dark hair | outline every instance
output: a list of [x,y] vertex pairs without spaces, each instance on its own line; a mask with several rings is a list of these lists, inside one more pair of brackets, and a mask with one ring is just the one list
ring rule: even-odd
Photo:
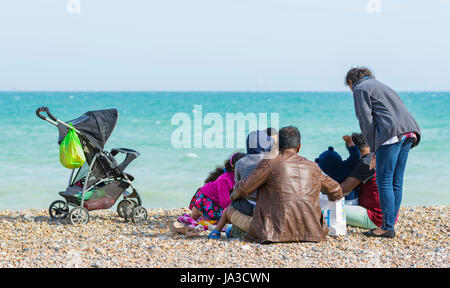
[[279,132],[279,150],[291,148],[296,148],[300,145],[301,141],[301,136],[299,131],[297,127],[291,126],[287,126],[289,127],[283,127]]
[[277,135],[278,135],[278,130],[274,128],[270,127],[264,130],[266,132],[268,136]]
[[[225,160],[223,165],[222,166],[218,166],[211,172],[209,174],[207,178],[204,183],[208,183],[214,181],[221,175],[226,171],[228,172],[232,172],[233,168],[230,162],[229,158]],[[237,161],[244,157],[247,154],[243,153],[235,153],[231,162],[232,162],[233,166],[235,165]]]
[[372,72],[367,68],[365,67],[355,67],[357,68],[353,68],[348,71],[345,81],[345,85],[348,86],[349,86],[350,82],[351,82],[353,86],[356,82],[365,77],[368,76],[375,79]]
[[352,140],[359,149],[360,150],[361,150],[365,147],[369,147],[363,134],[361,133],[355,133],[357,132],[353,133],[352,134],[351,136]]

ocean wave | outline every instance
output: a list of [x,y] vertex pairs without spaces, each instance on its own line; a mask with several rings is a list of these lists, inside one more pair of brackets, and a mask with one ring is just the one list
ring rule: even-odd
[[197,154],[193,153],[187,153],[186,156],[190,158],[196,158],[199,156]]

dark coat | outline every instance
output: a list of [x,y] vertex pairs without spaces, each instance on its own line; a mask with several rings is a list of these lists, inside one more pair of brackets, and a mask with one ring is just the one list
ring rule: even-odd
[[416,146],[420,143],[421,133],[419,126],[401,99],[393,89],[374,79],[361,79],[353,85],[353,95],[356,114],[360,125],[361,131],[370,147],[372,152],[377,151],[383,143],[395,136],[399,136],[409,132],[414,132],[418,139],[413,143],[412,147]]

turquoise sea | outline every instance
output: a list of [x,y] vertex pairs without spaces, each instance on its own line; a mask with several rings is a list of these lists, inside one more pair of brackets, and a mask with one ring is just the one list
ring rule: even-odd
[[[148,208],[173,208],[187,206],[194,192],[201,186],[209,171],[221,163],[234,151],[245,149],[205,148],[176,148],[172,145],[171,136],[179,126],[170,124],[175,113],[186,113],[194,124],[194,105],[201,105],[201,114],[216,113],[215,117],[222,117],[224,134],[226,113],[255,113],[259,118],[259,113],[266,113],[270,125],[270,113],[278,113],[280,126],[293,125],[299,127],[302,137],[302,148],[300,153],[312,161],[331,144],[344,157],[348,156],[341,136],[360,130],[354,111],[353,99],[350,92],[151,92],[0,92],[0,209],[22,209],[33,208],[46,209],[52,201],[60,198],[57,192],[64,190],[71,172],[59,163],[58,131],[54,126],[35,117],[35,109],[41,106],[47,106],[55,116],[64,121],[73,119],[90,110],[116,108],[119,112],[119,121],[105,148],[124,147],[140,151],[141,155],[126,170],[136,178],[135,183],[143,198],[144,206]],[[400,95],[421,127],[423,132],[421,144],[410,152],[406,172],[402,205],[450,205],[450,199],[450,92],[404,92]],[[212,125],[202,125],[204,134]],[[195,132],[193,126],[191,130],[193,137]]]

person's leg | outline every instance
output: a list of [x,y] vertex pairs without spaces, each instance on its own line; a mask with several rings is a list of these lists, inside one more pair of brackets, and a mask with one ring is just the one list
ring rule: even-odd
[[247,232],[249,231],[250,224],[252,220],[252,217],[244,214],[238,211],[231,207],[230,206],[227,212],[229,219],[233,226],[237,226],[238,227],[244,231]]
[[232,201],[231,205],[232,207],[245,215],[249,216],[253,216],[254,206],[255,208],[255,206],[245,199],[239,198],[241,199],[239,199]]
[[211,200],[209,199],[207,200],[211,202],[208,202],[207,206],[206,211],[203,215],[205,219],[213,220],[215,221],[219,221],[223,214],[224,209],[216,204]]
[[371,229],[377,228],[377,226],[372,222],[368,216],[367,211],[367,209],[361,206],[355,205],[346,205],[345,209],[347,225],[364,228]]
[[396,213],[394,221],[397,219],[398,213],[400,208],[402,197],[403,179],[407,161],[408,156],[412,143],[412,138],[408,138],[404,140],[403,139],[402,143],[394,173],[393,180],[393,186],[395,201],[395,211]]
[[196,220],[204,214],[198,209],[196,209],[198,208],[194,206],[193,208],[192,206],[191,214],[191,218],[195,220]]
[[226,224],[230,223],[231,215],[233,211],[235,211],[231,205],[224,210],[220,219],[215,229],[209,234],[208,239],[220,239],[222,229],[223,229]]
[[393,184],[394,182],[394,173],[397,162],[402,142],[399,142],[394,144],[386,145],[381,146],[376,152],[376,181],[378,189],[383,219],[383,224],[378,232],[381,232],[390,230],[394,230],[394,225],[397,212],[395,209],[395,197]]
[[198,208],[201,208],[200,204],[201,202],[202,194],[203,194],[200,189],[198,189],[192,198],[190,202],[189,208],[191,211],[191,213],[190,217],[195,220],[199,218],[199,217],[203,215],[203,212]]
[[222,216],[218,222],[216,228],[214,230],[220,231],[224,228],[226,224],[230,223],[230,219],[227,212],[229,208],[228,206],[223,212]]
[[223,208],[215,204],[212,200],[205,196],[199,188],[194,196],[191,201],[189,208],[192,212],[190,217],[196,220],[202,216],[208,220],[214,220],[218,221],[222,215]]

